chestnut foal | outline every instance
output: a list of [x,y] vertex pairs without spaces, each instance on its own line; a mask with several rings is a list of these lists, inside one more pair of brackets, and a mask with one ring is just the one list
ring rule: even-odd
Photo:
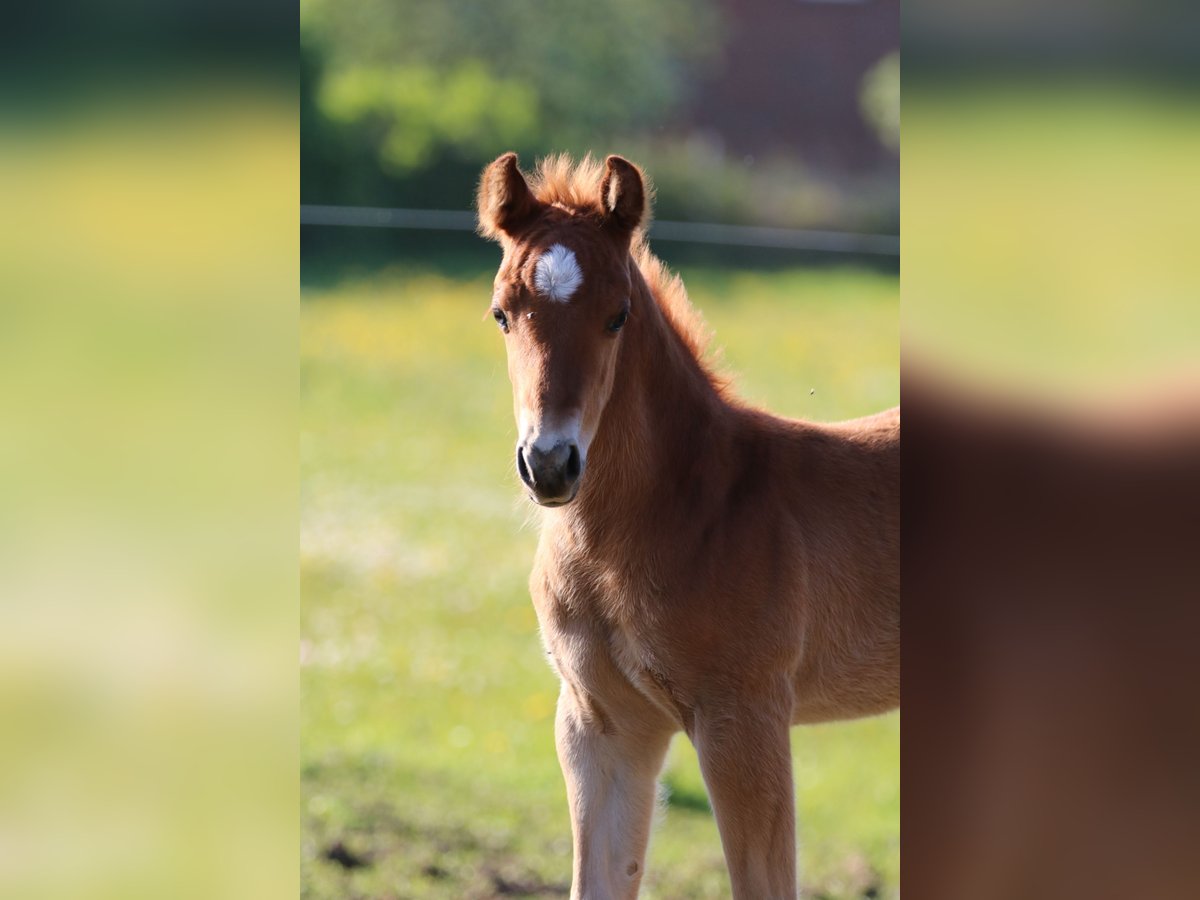
[[490,311],[504,333],[518,429],[515,465],[531,499],[546,508],[530,586],[545,645],[562,684],[556,719],[557,750],[567,786],[574,841],[572,898],[634,898],[639,890],[660,769],[672,734],[682,729],[694,743],[721,836],[735,899],[796,897],[793,785],[789,726],[876,714],[898,706],[900,659],[899,547],[900,505],[899,410],[830,426],[779,418],[733,400],[703,362],[705,334],[681,286],[647,250],[643,236],[649,190],[638,167],[619,157],[573,164],[564,156],[543,160],[530,185],[509,153],[484,170],[478,194],[480,230],[504,246]]

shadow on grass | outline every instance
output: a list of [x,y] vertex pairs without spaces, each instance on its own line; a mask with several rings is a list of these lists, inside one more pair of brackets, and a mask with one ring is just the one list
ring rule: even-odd
[[669,808],[683,810],[712,816],[712,811],[708,796],[701,790],[696,790],[681,786],[673,778],[669,777],[663,781],[666,795],[666,802]]

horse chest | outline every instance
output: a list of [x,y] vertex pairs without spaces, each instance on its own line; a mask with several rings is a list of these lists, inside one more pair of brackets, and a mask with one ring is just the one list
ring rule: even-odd
[[690,705],[683,701],[677,689],[671,662],[660,653],[666,642],[656,632],[645,602],[652,598],[653,586],[640,584],[636,579],[605,573],[575,571],[574,578],[552,578],[543,580],[546,589],[535,600],[545,640],[559,675],[578,692],[593,698],[601,707],[627,706],[632,698],[653,708],[658,715],[666,715],[682,728],[690,727]]

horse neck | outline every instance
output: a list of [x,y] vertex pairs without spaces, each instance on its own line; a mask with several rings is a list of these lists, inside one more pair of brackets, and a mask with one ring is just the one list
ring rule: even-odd
[[589,454],[585,486],[576,503],[567,508],[577,523],[599,528],[626,529],[636,524],[638,511],[645,513],[641,521],[660,524],[672,511],[671,494],[687,488],[689,482],[702,478],[727,428],[726,406],[692,352],[670,324],[652,291],[631,257],[630,266],[635,321],[627,329],[618,359],[614,387]]

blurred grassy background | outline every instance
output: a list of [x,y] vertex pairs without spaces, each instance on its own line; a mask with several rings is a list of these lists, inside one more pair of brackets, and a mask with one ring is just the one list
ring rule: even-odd
[[127,86],[87,81],[87,97],[34,96],[0,120],[0,359],[0,897],[194,898],[295,896],[296,596],[296,307],[299,255],[295,232],[298,168],[294,93],[256,79],[155,72],[156,92],[130,95]]
[[1019,75],[984,72],[949,81],[929,74],[906,81],[904,192],[914,201],[906,205],[904,225],[904,326],[906,353],[965,379],[1005,385],[1035,396],[1056,393],[1110,394],[1139,385],[1194,376],[1200,340],[1200,269],[1193,212],[1200,204],[1195,165],[1200,156],[1200,103],[1195,87],[1124,76],[1088,77],[1058,73]]
[[[570,876],[570,825],[552,737],[557,681],[544,660],[526,584],[537,536],[510,465],[515,432],[502,344],[486,314],[492,273],[453,277],[410,267],[306,289],[301,309],[302,887],[303,897],[483,897],[566,893]],[[860,415],[898,402],[898,281],[892,276],[852,269],[753,271],[691,267],[683,272],[692,296],[713,327],[742,394],[785,414],[825,419]],[[796,729],[794,742],[803,881],[815,897],[898,897],[899,718],[895,715],[861,722]],[[668,813],[653,837],[644,897],[727,897],[729,893],[720,846],[691,746],[678,736],[667,767]]]

